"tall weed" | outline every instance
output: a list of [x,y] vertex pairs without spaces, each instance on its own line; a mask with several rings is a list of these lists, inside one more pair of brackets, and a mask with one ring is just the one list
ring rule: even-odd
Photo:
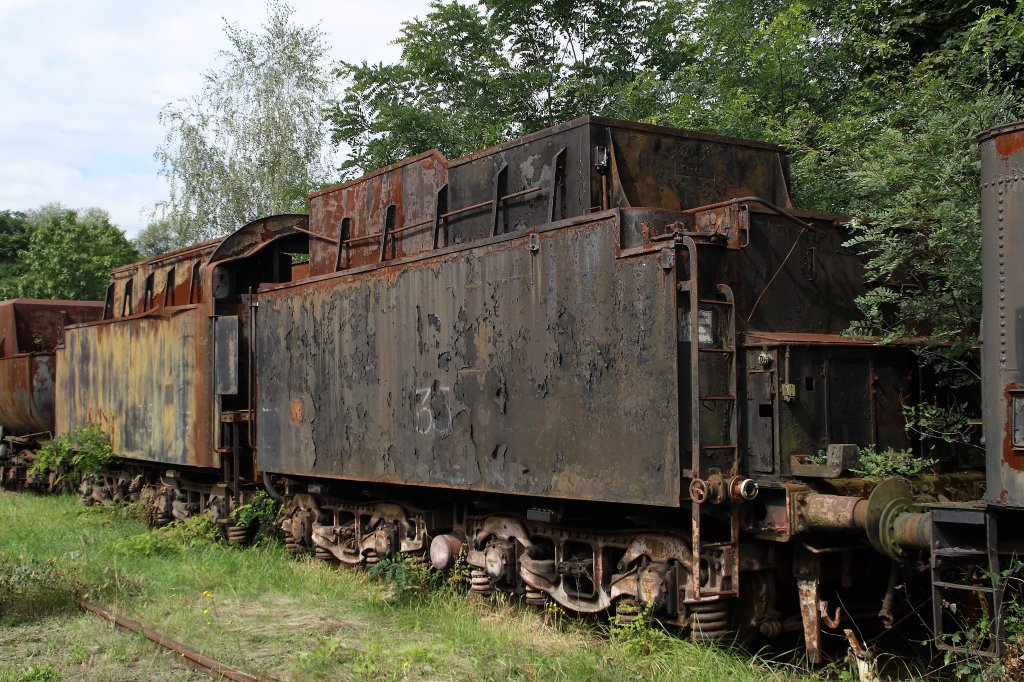
[[84,585],[67,563],[51,558],[44,560],[31,560],[25,563],[16,563],[0,556],[0,623],[15,625],[32,622],[52,615],[77,609],[77,598],[84,590]]
[[114,551],[126,555],[153,556],[166,556],[177,555],[215,543],[219,543],[223,538],[220,527],[207,515],[201,514],[177,521],[157,529],[124,538],[115,544]]

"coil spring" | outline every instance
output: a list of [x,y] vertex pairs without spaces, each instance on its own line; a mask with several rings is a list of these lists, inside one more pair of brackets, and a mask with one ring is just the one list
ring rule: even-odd
[[525,589],[525,602],[527,605],[545,607],[547,603],[548,597],[546,593],[531,586],[527,585]]
[[378,553],[374,550],[368,550],[364,556],[364,564],[367,569],[371,569],[379,563],[380,557]]
[[722,639],[732,635],[731,622],[731,602],[715,601],[713,602],[693,603],[687,605],[690,615],[689,621],[690,625],[690,636],[693,641],[712,641]]
[[316,560],[327,562],[333,562],[337,560],[334,554],[326,548],[317,545],[314,549],[314,556]]
[[228,542],[237,545],[244,545],[248,543],[249,539],[249,532],[248,528],[239,526],[229,526],[226,533]]
[[285,547],[287,551],[294,555],[298,555],[303,553],[303,548],[297,542],[290,538],[285,542]]
[[623,598],[615,603],[615,616],[620,624],[627,624],[632,623],[642,616],[643,612],[642,606],[637,600],[630,598]]
[[494,588],[488,575],[483,570],[474,568],[471,572],[470,577],[470,592],[480,595],[488,595],[492,593]]

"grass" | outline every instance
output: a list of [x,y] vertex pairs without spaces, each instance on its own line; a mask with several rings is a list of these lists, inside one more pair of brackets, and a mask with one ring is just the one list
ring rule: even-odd
[[361,572],[295,559],[276,543],[243,550],[224,545],[166,539],[150,532],[126,513],[82,506],[75,498],[0,494],[0,589],[8,582],[20,586],[0,593],[0,682],[27,680],[205,679],[140,637],[114,630],[96,616],[77,611],[75,596],[87,597],[215,659],[252,674],[283,680],[341,679],[426,680],[757,680],[761,682],[799,679],[803,670],[766,663],[743,652],[693,643],[651,627],[610,633],[600,626],[527,610],[508,598],[482,602],[443,588],[416,600],[393,601],[386,587]]

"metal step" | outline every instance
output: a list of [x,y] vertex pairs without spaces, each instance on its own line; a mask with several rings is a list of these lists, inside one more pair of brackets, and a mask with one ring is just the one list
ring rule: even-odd
[[933,551],[936,556],[957,557],[986,556],[987,552],[983,550],[960,548],[938,548]]
[[992,593],[995,591],[993,587],[987,587],[974,585],[970,585],[941,581],[933,581],[934,587],[955,589],[978,592],[985,593]]

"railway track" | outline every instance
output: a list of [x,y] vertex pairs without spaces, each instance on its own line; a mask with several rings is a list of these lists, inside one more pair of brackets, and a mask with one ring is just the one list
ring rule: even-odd
[[233,668],[200,653],[182,644],[136,622],[96,604],[81,599],[78,604],[83,610],[93,613],[122,629],[142,635],[159,646],[179,654],[182,661],[191,668],[204,673],[216,680],[230,680],[234,682],[274,682],[271,678],[257,677]]

